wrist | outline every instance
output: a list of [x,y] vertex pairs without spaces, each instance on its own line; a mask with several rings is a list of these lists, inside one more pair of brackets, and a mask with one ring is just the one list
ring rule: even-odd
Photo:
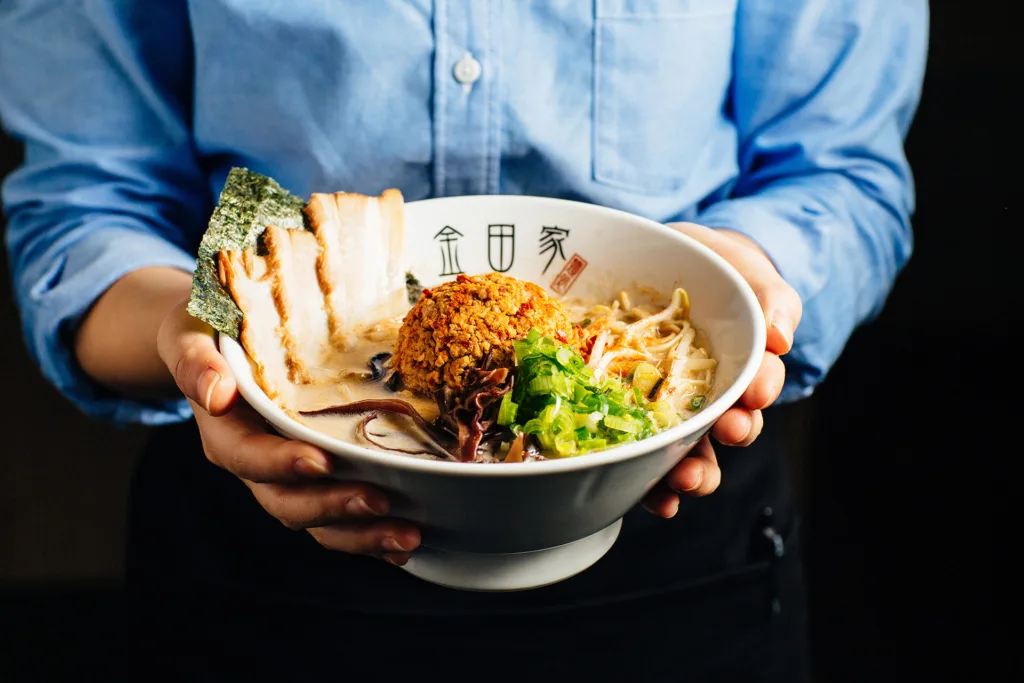
[[163,321],[172,310],[186,301],[191,291],[191,274],[177,268],[154,266],[132,271],[113,284],[91,307],[74,333],[73,347],[74,355],[81,369],[96,382],[116,392],[140,398],[168,398],[176,395],[176,387],[169,371],[158,355],[157,334]]

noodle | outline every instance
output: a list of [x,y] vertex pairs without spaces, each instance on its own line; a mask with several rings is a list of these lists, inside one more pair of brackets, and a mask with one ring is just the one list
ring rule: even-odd
[[[402,318],[387,318],[359,329],[368,361],[343,368],[333,399],[313,385],[303,387],[311,399],[295,416],[316,425],[316,429],[377,450],[413,456],[472,462],[523,462],[581,455],[637,440],[677,425],[699,413],[710,397],[717,363],[690,320],[690,302],[685,290],[676,289],[666,303],[664,294],[619,292],[609,300],[580,299],[558,302],[562,322],[547,335],[535,328],[510,343],[512,347],[498,365],[492,345],[481,360],[465,369],[460,387],[446,384],[433,393],[411,389],[392,361]],[[460,326],[454,339],[475,340],[480,332],[481,319],[453,316],[447,324]]]
[[588,366],[599,376],[615,376],[628,380],[640,362],[654,365],[662,379],[651,398],[668,402],[685,418],[695,414],[706,399],[717,363],[705,347],[697,344],[697,332],[689,320],[689,299],[684,289],[676,289],[669,304],[661,308],[634,302],[625,290],[608,303],[588,305],[579,301],[566,302],[566,306],[577,319],[588,321],[584,328],[585,339],[584,348],[589,348]]

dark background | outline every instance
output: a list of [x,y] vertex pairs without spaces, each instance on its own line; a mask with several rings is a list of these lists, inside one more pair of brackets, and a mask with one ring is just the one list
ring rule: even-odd
[[[1003,483],[1008,482],[1017,424],[1008,413],[1017,392],[1012,329],[1022,321],[1021,305],[1011,299],[1017,280],[1016,230],[1021,226],[1017,133],[1009,124],[1022,120],[1008,93],[1024,84],[1020,46],[1007,10],[982,2],[932,2],[932,41],[922,104],[907,143],[918,186],[918,210],[914,220],[917,249],[880,318],[858,331],[820,391],[793,412],[810,448],[796,474],[804,497],[815,662],[818,681],[989,681],[1006,638],[994,625],[995,538],[1011,539]],[[5,391],[0,458],[0,681],[12,662],[29,662],[40,680],[55,680],[57,670],[76,672],[79,680],[98,679],[105,658],[119,651],[117,622],[126,490],[131,468],[146,432],[97,424],[78,414],[41,378],[22,346],[6,261],[0,267],[0,373]],[[0,136],[0,177],[18,163],[20,148]]]

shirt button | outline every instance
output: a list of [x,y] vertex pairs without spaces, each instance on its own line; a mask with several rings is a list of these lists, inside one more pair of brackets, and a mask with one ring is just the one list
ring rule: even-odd
[[482,71],[481,64],[468,52],[454,65],[453,74],[456,80],[460,83],[467,86],[473,84],[480,78]]

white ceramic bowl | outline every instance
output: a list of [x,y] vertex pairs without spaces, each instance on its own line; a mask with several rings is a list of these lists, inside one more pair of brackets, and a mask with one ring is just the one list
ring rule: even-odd
[[563,580],[589,567],[611,547],[618,535],[622,517],[687,453],[751,382],[763,355],[766,334],[763,314],[752,290],[731,266],[711,250],[664,225],[620,211],[572,201],[520,196],[470,196],[419,201],[406,204],[407,247],[413,271],[428,288],[453,277],[459,271],[475,275],[495,270],[542,285],[554,295],[588,295],[610,300],[623,288],[650,287],[667,294],[680,285],[691,297],[691,322],[709,336],[712,356],[718,360],[712,397],[697,417],[645,440],[573,458],[504,465],[436,461],[379,452],[330,438],[288,417],[256,386],[244,350],[230,338],[222,337],[219,345],[236,377],[241,395],[282,434],[316,445],[337,457],[337,478],[370,482],[390,493],[394,515],[415,521],[422,529],[423,543],[405,569],[430,582],[470,590],[514,590],[537,587]]

